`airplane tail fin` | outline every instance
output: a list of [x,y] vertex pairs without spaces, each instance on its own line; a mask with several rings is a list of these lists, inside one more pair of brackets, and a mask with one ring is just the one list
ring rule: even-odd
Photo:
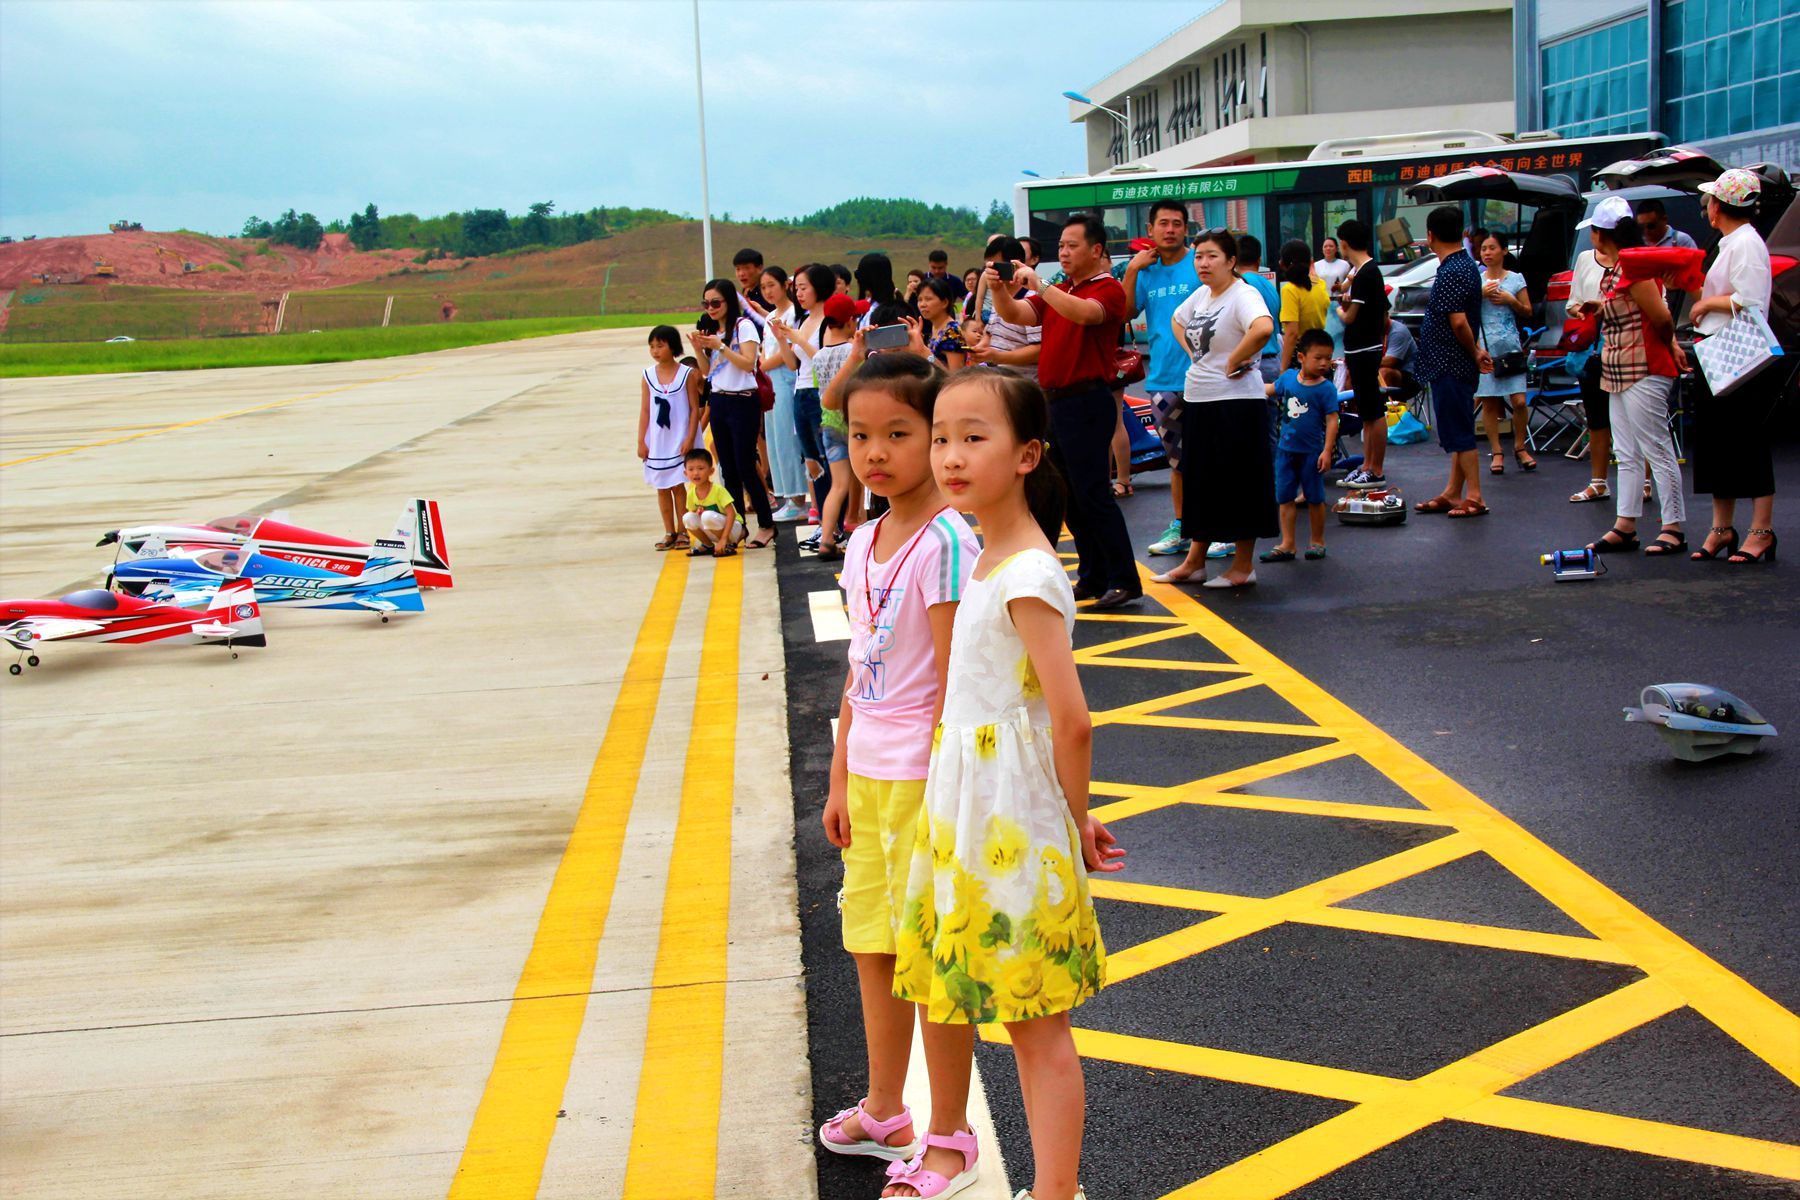
[[409,501],[395,530],[395,536],[409,542],[413,569],[421,587],[450,588],[454,586],[449,550],[445,538],[439,504],[436,500],[415,498]]
[[220,586],[208,607],[208,615],[223,624],[230,626],[234,631],[230,639],[233,644],[252,646],[267,645],[253,582],[240,576],[229,580]]

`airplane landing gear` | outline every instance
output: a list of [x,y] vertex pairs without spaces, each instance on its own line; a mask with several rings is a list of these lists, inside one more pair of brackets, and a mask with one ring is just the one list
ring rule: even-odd
[[380,619],[382,623],[389,623],[389,617],[383,614]]
[[33,654],[26,657],[26,661],[27,665],[33,667],[39,666],[41,661],[38,655]]
[[16,676],[22,674],[22,668],[19,663],[9,664],[9,674]]

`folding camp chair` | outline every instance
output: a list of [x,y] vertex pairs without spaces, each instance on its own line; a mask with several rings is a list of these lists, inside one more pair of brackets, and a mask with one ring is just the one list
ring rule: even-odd
[[1538,357],[1534,354],[1528,373],[1527,410],[1527,444],[1533,453],[1554,453],[1557,443],[1566,432],[1575,443],[1585,438],[1586,428],[1579,381],[1565,370],[1567,356],[1557,352],[1553,358]]

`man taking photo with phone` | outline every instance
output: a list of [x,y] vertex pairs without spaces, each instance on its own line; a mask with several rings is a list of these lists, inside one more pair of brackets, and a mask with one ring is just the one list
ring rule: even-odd
[[1150,555],[1187,555],[1189,541],[1181,536],[1182,478],[1179,465],[1181,446],[1181,416],[1186,373],[1191,361],[1186,349],[1176,342],[1170,319],[1175,309],[1201,284],[1187,243],[1188,220],[1185,205],[1173,199],[1152,202],[1148,214],[1150,247],[1136,254],[1126,268],[1123,287],[1129,303],[1128,318],[1145,313],[1149,352],[1144,386],[1158,416],[1158,428],[1170,469],[1170,489],[1175,515],[1167,530],[1147,548]]
[[[992,265],[983,274],[998,317],[1021,326],[1042,325],[1039,379],[1050,401],[1052,461],[1063,474],[1071,493],[1067,520],[1079,558],[1075,598],[1096,600],[1096,609],[1112,609],[1142,598],[1126,525],[1111,490],[1108,458],[1118,415],[1112,386],[1119,336],[1128,306],[1123,286],[1111,275],[1105,223],[1091,214],[1072,214],[1065,223],[1058,245],[1058,259],[1066,281],[1046,289],[1033,268],[1016,261],[1011,286],[1004,286]],[[1014,293],[1019,287],[1038,293],[1019,300]]]

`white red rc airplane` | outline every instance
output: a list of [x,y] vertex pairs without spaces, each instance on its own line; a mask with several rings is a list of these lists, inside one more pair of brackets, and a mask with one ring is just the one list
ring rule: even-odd
[[[69,640],[83,640],[122,644],[225,644],[237,658],[235,647],[266,645],[252,581],[240,577],[223,584],[204,611],[141,599],[101,589],[78,590],[55,600],[0,600],[0,639],[20,652],[27,666],[41,665],[35,650],[39,643]],[[19,661],[8,666],[12,675],[23,672]]]
[[[149,525],[113,530],[103,535],[98,545],[118,544],[120,558],[161,557],[176,548],[198,550],[252,546],[255,553],[348,576],[357,576],[371,557],[387,557],[392,551],[287,523],[281,514],[264,517],[243,513],[197,525]],[[449,588],[454,585],[438,502],[434,500],[410,499],[397,524],[393,537],[410,541],[411,564],[419,587]]]

